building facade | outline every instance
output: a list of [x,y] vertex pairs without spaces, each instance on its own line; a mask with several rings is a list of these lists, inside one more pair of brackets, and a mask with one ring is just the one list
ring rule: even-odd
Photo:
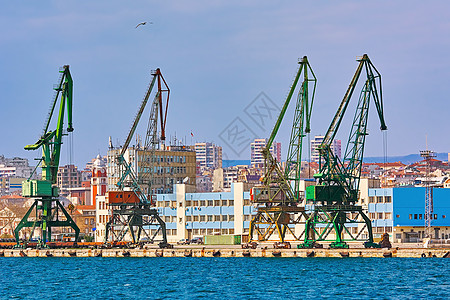
[[[251,163],[252,167],[258,167],[262,168],[264,165],[264,157],[262,153],[262,151],[265,147],[267,143],[267,139],[256,139],[250,144],[251,148]],[[281,162],[281,143],[277,142],[273,142],[272,146],[270,148],[270,152],[275,159],[279,162]]]
[[[183,183],[187,184],[190,191],[195,191],[196,179],[196,156],[194,151],[188,149],[184,151],[172,151],[156,150],[154,154],[154,165],[152,171],[148,166],[148,152],[131,147],[126,150],[124,156],[125,160],[131,165],[138,177],[153,173],[153,182],[152,187],[156,194],[173,193],[173,185],[179,183]],[[120,169],[115,160],[116,156],[120,153],[120,149],[110,149],[108,152],[108,162],[107,166],[108,182],[108,190],[118,190],[116,185],[120,178]],[[145,192],[147,188],[143,185],[142,188]]]
[[[372,221],[374,232],[380,233],[387,232],[393,237],[393,241],[398,243],[403,242],[421,242],[425,236],[425,222],[424,218],[425,206],[425,187],[405,187],[403,188],[382,188],[369,190],[369,203],[368,205],[369,217]],[[450,200],[450,190],[445,188],[433,188],[433,210],[431,224],[433,232],[432,239],[439,240],[448,240],[450,235]]]
[[[320,157],[319,153],[318,148],[322,143],[324,138],[324,136],[316,136],[312,139],[310,143],[311,155],[311,161],[314,162],[319,163]],[[341,140],[334,140],[331,145],[331,149],[334,155],[341,159],[342,158],[341,153]]]
[[216,169],[222,167],[222,147],[221,147],[209,142],[195,144],[195,149],[196,161],[199,167],[199,171],[202,171],[206,169]]

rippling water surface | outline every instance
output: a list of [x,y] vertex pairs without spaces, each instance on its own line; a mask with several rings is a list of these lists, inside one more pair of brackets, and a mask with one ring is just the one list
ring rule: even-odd
[[173,298],[240,299],[272,299],[276,298],[313,299],[450,299],[450,260],[439,258],[411,259],[401,258],[349,258],[345,259],[331,258],[0,258],[0,298],[5,299],[16,298],[20,299],[31,298],[61,299],[72,298],[97,299],[150,299]]

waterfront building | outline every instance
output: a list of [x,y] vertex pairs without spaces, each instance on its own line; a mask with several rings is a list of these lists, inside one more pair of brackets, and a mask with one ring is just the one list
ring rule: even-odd
[[[421,242],[425,236],[425,222],[424,218],[425,206],[425,187],[405,187],[403,188],[378,188],[369,190],[369,202],[368,207],[369,217],[372,221],[374,232],[379,233],[387,232],[393,237],[393,241],[397,243],[404,242]],[[438,240],[448,240],[450,235],[450,203],[448,200],[450,197],[450,189],[442,188],[433,188],[433,210],[431,224],[433,228],[433,234],[432,238]]]

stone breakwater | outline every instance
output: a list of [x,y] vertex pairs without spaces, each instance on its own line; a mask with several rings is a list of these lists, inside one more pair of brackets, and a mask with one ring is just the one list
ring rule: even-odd
[[441,258],[450,258],[450,248],[425,249],[423,248],[387,249],[302,249],[253,249],[223,248],[223,246],[215,249],[187,248],[165,249],[48,249],[50,250],[43,249],[39,250],[35,249],[13,250],[8,249],[0,250],[0,257],[42,257],[46,258],[51,257],[294,257],[305,258],[336,257],[334,258],[368,257],[391,258],[391,257],[422,258],[434,257]]

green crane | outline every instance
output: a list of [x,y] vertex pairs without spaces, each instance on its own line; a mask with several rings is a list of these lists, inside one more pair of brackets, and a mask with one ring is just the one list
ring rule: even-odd
[[[34,180],[28,179],[22,183],[22,196],[29,198],[35,198],[34,202],[15,229],[14,232],[17,244],[16,247],[20,247],[25,246],[26,242],[21,246],[19,233],[23,228],[28,227],[32,228],[29,238],[32,237],[36,228],[40,228],[41,232],[40,239],[38,243],[38,247],[47,247],[47,242],[51,241],[51,231],[53,227],[71,227],[75,233],[75,241],[77,241],[80,230],[59,200],[59,190],[56,186],[62,141],[64,117],[65,111],[67,108],[67,119],[68,123],[67,132],[73,132],[72,119],[72,107],[73,81],[69,70],[69,66],[65,65],[60,71],[61,74],[59,82],[55,88],[55,97],[52,103],[51,108],[45,123],[43,134],[35,144],[25,146],[25,150],[36,150],[42,147],[42,156],[40,160],[42,171],[42,176],[41,180]],[[57,104],[60,95],[61,95],[58,118],[55,131],[49,130],[51,120]],[[29,220],[30,215],[35,209],[35,215],[34,220]],[[60,220],[60,212],[64,215],[65,220]]]
[[[258,236],[258,240],[267,240],[276,229],[281,243],[283,241],[288,230],[295,238],[299,239],[292,230],[292,226],[299,223],[302,216],[306,218],[304,208],[298,206],[303,200],[303,196],[300,191],[300,179],[302,144],[305,133],[310,133],[310,121],[317,80],[305,55],[299,62],[299,68],[284,104],[266,145],[262,151],[265,161],[265,173],[261,186],[254,187],[251,194],[253,203],[258,205],[257,213],[250,222],[249,234],[252,241],[255,232]],[[290,139],[289,148],[284,172],[279,164],[272,156],[270,150],[292,98],[298,87],[298,93]],[[298,84],[303,74],[302,84]]]
[[[311,205],[312,212],[306,223],[306,237],[303,246],[307,248],[316,246],[316,242],[325,241],[330,232],[334,231],[335,238],[329,247],[336,248],[349,248],[343,236],[346,232],[352,241],[359,240],[364,228],[368,230],[368,237],[363,239],[366,247],[377,247],[373,242],[371,221],[364,213],[361,206],[357,205],[361,170],[365,141],[367,134],[367,123],[369,107],[372,98],[376,107],[382,130],[387,130],[384,118],[381,85],[381,76],[365,53],[359,60],[359,64],[345,95],[318,150],[320,155],[319,172],[313,176],[317,181],[317,185],[306,187],[306,202]],[[361,92],[357,106],[344,156],[342,161],[332,152],[332,143],[339,128],[361,74],[365,70],[366,79]],[[350,228],[358,228],[359,222],[365,225],[357,232],[351,232]]]

